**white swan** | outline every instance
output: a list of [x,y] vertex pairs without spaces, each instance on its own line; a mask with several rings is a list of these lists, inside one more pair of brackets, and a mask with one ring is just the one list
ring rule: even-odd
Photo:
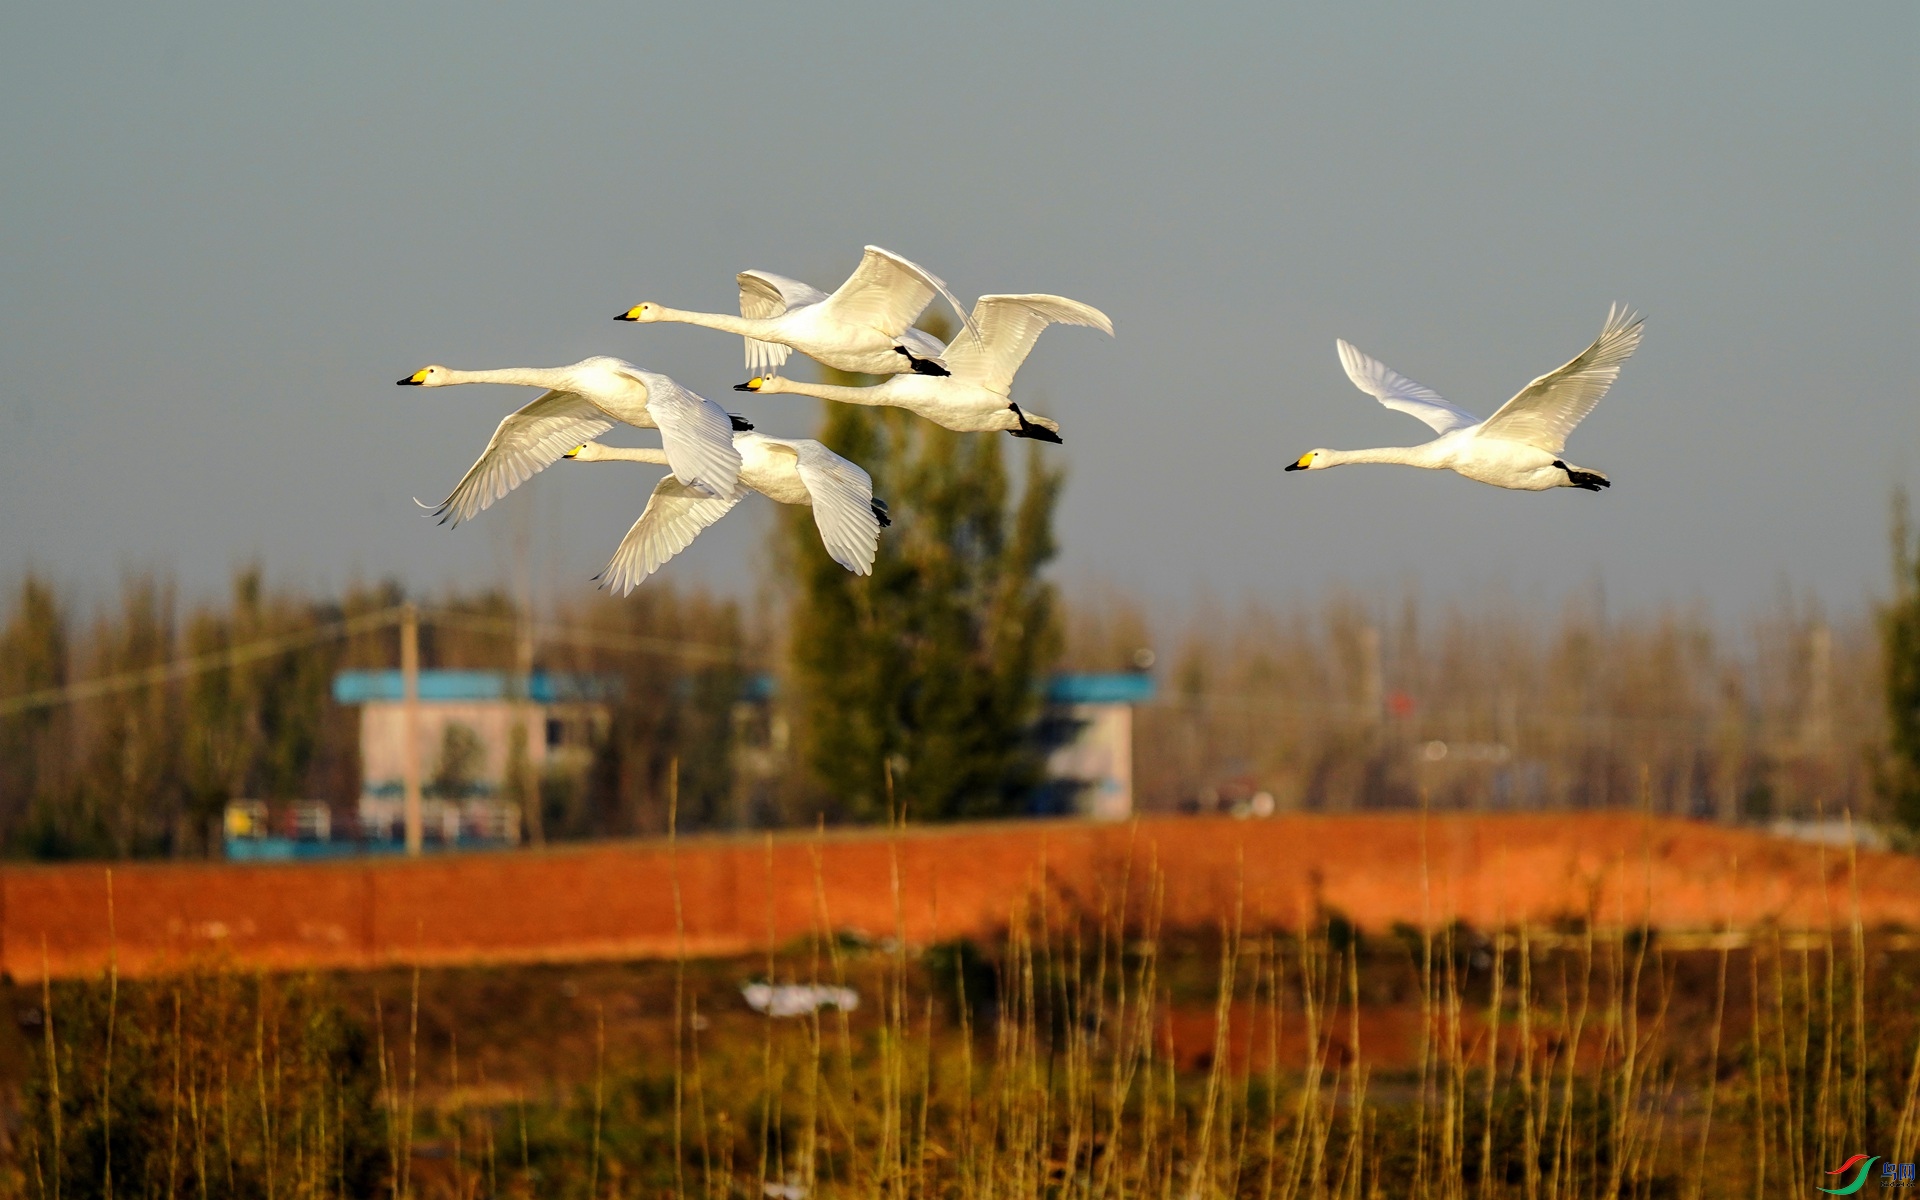
[[[885,503],[873,497],[871,479],[865,470],[813,440],[774,438],[744,431],[733,438],[741,457],[738,489],[726,496],[711,496],[689,487],[670,474],[657,485],[644,511],[627,533],[600,577],[605,585],[624,595],[691,543],[698,534],[723,516],[752,489],[780,503],[811,507],[825,548],[835,561],[856,575],[869,575],[877,552],[879,529],[891,524]],[[581,461],[632,461],[665,465],[668,457],[662,450],[616,448],[589,441],[566,452],[564,457]]]
[[843,403],[904,408],[959,433],[1006,430],[1015,436],[1060,443],[1057,422],[1024,411],[1009,398],[1013,378],[1043,329],[1052,322],[1092,327],[1113,335],[1112,323],[1103,312],[1079,302],[1051,295],[989,295],[977,300],[971,319],[981,332],[978,343],[957,339],[947,350],[946,361],[951,373],[944,377],[899,373],[872,387],[848,387],[797,382],[771,376],[759,376],[734,389],[760,393],[795,393]]
[[397,381],[398,385],[431,387],[484,383],[536,386],[549,390],[500,422],[481,456],[434,512],[455,525],[478,514],[526,479],[560,458],[567,450],[612,428],[615,422],[659,430],[676,478],[683,484],[713,495],[730,496],[736,489],[741,460],[731,438],[735,429],[752,429],[751,424],[657,372],[647,371],[621,359],[601,356],[560,367],[464,371],[433,364]]
[[877,246],[866,246],[860,265],[830,296],[800,281],[756,269],[739,273],[740,315],[682,311],[651,302],[638,304],[615,318],[623,321],[687,323],[743,335],[746,340],[746,367],[757,374],[773,374],[795,349],[825,365],[848,372],[876,375],[912,371],[941,376],[947,373],[941,341],[911,326],[937,292],[948,300],[976,339],[979,335],[946,283],[912,262]]
[[1346,371],[1355,386],[1379,399],[1386,407],[1415,416],[1441,435],[1425,444],[1351,451],[1313,449],[1286,467],[1285,471],[1316,470],[1354,463],[1393,463],[1453,471],[1474,480],[1510,489],[1540,491],[1562,486],[1598,491],[1611,485],[1604,473],[1568,464],[1562,457],[1566,437],[1603,397],[1642,338],[1643,318],[1618,305],[1612,307],[1601,334],[1588,348],[1565,365],[1531,382],[1484,422],[1447,402],[1433,391],[1401,375],[1341,340],[1335,344]]

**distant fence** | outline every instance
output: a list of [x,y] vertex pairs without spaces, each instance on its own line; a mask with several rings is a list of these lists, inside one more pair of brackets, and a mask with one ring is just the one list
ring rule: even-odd
[[[901,927],[912,944],[997,934],[1026,899],[1043,894],[1052,915],[1144,914],[1155,902],[1168,928],[1216,928],[1240,907],[1248,928],[1295,928],[1335,911],[1367,931],[1461,919],[1481,928],[1567,919],[1699,931],[1773,924],[1796,930],[1848,924],[1856,911],[1865,926],[1920,929],[1920,859],[1789,841],[1726,827],[1615,814],[1420,817],[1396,814],[1267,819],[1175,818],[1111,825],[1056,821],[876,831],[606,843],[559,849],[270,865],[105,864],[6,867],[0,874],[0,970],[18,981],[101,973],[112,955],[124,974],[152,974],[211,956],[266,970],[556,961],[750,953],[825,929],[888,937]],[[678,875],[683,923],[676,929],[673,879]]]

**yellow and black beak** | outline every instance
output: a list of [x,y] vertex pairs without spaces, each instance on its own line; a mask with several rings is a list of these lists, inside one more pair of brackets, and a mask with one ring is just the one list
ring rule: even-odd
[[419,386],[423,385],[427,376],[427,372],[425,368],[395,382],[400,386]]
[[621,321],[633,322],[638,320],[638,313],[643,306],[635,306],[615,316],[614,320]]
[[744,392],[758,392],[763,383],[763,377],[754,377],[745,383],[733,386],[733,390]]
[[585,448],[585,444],[575,446],[564,453],[562,457],[568,459],[575,459]]
[[1305,470],[1310,466],[1313,455],[1309,453],[1284,468],[1286,472]]

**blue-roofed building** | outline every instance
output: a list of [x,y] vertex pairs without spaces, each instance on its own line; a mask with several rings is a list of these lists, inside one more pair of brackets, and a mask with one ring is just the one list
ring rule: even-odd
[[[610,724],[610,704],[621,696],[622,680],[617,676],[536,671],[525,677],[501,671],[427,670],[418,673],[417,759],[423,787],[423,823],[428,844],[514,844],[520,840],[521,815],[508,782],[523,768],[534,779],[585,773]],[[361,792],[358,812],[361,837],[379,842],[404,840],[405,707],[402,674],[395,669],[339,672],[332,685],[335,702],[360,707]]]
[[1127,820],[1133,813],[1133,713],[1136,706],[1150,702],[1155,696],[1154,679],[1144,672],[1056,674],[1048,681],[1039,735],[1048,752],[1045,783],[1035,798],[1035,811],[1045,814],[1077,814],[1099,820]]

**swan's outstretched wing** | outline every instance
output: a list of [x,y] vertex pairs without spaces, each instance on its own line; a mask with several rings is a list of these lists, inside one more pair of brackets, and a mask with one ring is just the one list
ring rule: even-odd
[[1642,336],[1643,318],[1624,307],[1613,305],[1600,336],[1578,356],[1560,368],[1534,380],[1488,419],[1481,431],[1481,436],[1521,442],[1553,454],[1562,453],[1567,435],[1587,416],[1615,381],[1625,360],[1634,352]]
[[1357,388],[1377,398],[1385,407],[1415,416],[1441,435],[1479,423],[1479,418],[1453,405],[1430,389],[1411,380],[1362,352],[1346,341],[1336,339],[1337,350],[1346,373]]
[[[747,269],[737,275],[740,293],[739,308],[742,316],[753,319],[771,319],[797,308],[825,301],[826,294],[806,283],[770,272]],[[790,355],[790,348],[782,344],[746,338],[745,366],[753,375],[774,374]]]
[[895,342],[911,351],[913,357],[945,365],[946,344],[928,332],[917,327],[911,327],[901,333]]
[[478,514],[534,474],[561,458],[567,451],[611,429],[615,422],[582,395],[553,389],[500,421],[484,452],[435,511],[444,523],[458,524]]
[[809,492],[813,514],[824,546],[834,561],[856,575],[870,575],[877,550],[880,526],[874,505],[871,478],[864,469],[815,441],[795,439],[779,443],[798,457],[798,474]]
[[943,281],[911,261],[876,246],[867,246],[855,272],[824,302],[837,319],[869,326],[891,337],[899,337],[923,311],[936,292],[950,303],[976,341],[981,336],[971,317]]
[[726,514],[746,493],[745,488],[725,496],[714,496],[687,485],[670,474],[656,486],[643,513],[628,531],[600,576],[602,586],[624,596],[692,542],[705,529]]
[[1111,319],[1094,307],[1055,295],[986,295],[977,300],[972,317],[982,333],[979,343],[959,338],[947,349],[944,361],[955,377],[1005,393],[1041,332],[1050,324],[1059,323],[1096,328],[1113,335]]
[[733,443],[734,422],[725,409],[676,383],[670,376],[626,365],[622,370],[645,386],[647,394],[646,408],[661,432],[663,446],[675,476],[684,484],[703,489],[715,496],[731,496],[737,488],[741,459]]

